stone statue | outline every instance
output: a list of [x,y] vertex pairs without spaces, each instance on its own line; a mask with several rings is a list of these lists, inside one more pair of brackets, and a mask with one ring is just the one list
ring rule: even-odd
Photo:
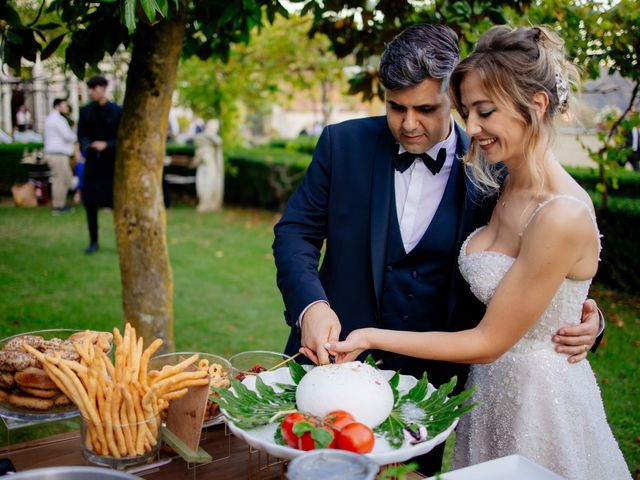
[[222,149],[222,140],[218,133],[219,127],[219,120],[208,121],[204,132],[196,136],[195,141],[195,152],[193,160],[193,165],[197,167],[196,176],[196,190],[199,201],[197,211],[215,211],[221,209],[223,200],[224,188],[224,163]]

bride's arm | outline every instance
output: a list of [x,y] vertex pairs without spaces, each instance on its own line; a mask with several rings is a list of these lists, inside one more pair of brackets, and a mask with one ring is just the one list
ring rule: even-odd
[[524,234],[519,255],[499,285],[482,320],[475,328],[457,332],[414,332],[372,329],[363,329],[352,332],[344,342],[331,342],[327,347],[342,360],[353,359],[364,350],[371,349],[385,350],[413,357],[468,363],[489,363],[498,358],[515,344],[536,322],[544,312],[572,267],[589,255],[595,234],[591,220],[585,211],[559,201],[539,212]]

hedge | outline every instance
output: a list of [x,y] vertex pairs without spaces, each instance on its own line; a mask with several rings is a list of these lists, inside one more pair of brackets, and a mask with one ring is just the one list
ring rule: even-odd
[[23,144],[12,143],[10,144],[0,144],[0,195],[6,195],[11,193],[11,186],[17,183],[23,183],[27,181],[28,175],[27,167],[20,163],[25,153],[42,148],[42,144],[37,143]]
[[[610,195],[621,197],[640,198],[640,172],[625,170],[621,170],[617,176],[618,189],[610,188]],[[579,183],[588,191],[597,191],[597,185],[600,181],[598,170],[596,168],[584,167],[564,167],[572,176]]]
[[318,136],[299,136],[292,139],[273,139],[269,145],[274,148],[279,148],[287,150],[312,155],[318,140]]

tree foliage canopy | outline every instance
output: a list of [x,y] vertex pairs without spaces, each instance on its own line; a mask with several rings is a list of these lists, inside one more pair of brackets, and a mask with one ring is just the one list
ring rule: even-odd
[[[183,51],[185,58],[195,55],[203,59],[214,57],[227,60],[231,44],[249,41],[251,30],[262,25],[265,18],[271,22],[279,15],[288,16],[288,11],[276,0],[247,0],[239,1],[215,0],[197,1],[175,0],[102,0],[97,2],[58,0],[43,0],[39,2],[38,15],[27,23],[21,16],[14,2],[3,0],[0,4],[0,32],[2,36],[2,60],[14,70],[18,70],[22,58],[35,62],[38,52],[44,60],[64,43],[66,63],[79,78],[83,78],[87,66],[95,66],[103,59],[105,54],[113,54],[120,45],[129,46],[137,33],[141,33],[140,25],[154,25],[172,17],[181,8],[185,14],[186,24]],[[57,21],[50,21],[50,14],[55,14]]]
[[502,2],[492,0],[420,2],[410,1],[380,0],[376,2],[365,0],[328,0],[308,2],[304,8],[302,13],[311,12],[313,16],[313,27],[309,33],[321,32],[331,40],[331,48],[340,59],[351,54],[355,55],[356,63],[362,67],[361,71],[350,80],[352,94],[360,93],[366,101],[376,96],[383,98],[383,91],[377,80],[378,59],[385,47],[397,34],[410,25],[418,23],[441,23],[453,29],[459,35],[462,56],[470,51],[480,35],[493,25],[506,23],[511,12],[521,12],[530,2],[526,0],[512,2],[508,5]]
[[312,23],[309,16],[303,17],[293,14],[289,18],[277,17],[272,24],[252,31],[249,43],[233,45],[227,63],[219,59],[202,61],[195,56],[183,61],[179,71],[177,87],[181,103],[186,103],[196,114],[206,118],[219,118],[221,122],[221,134],[226,145],[232,145],[240,140],[238,129],[243,117],[258,118],[269,112],[273,103],[286,104],[290,101],[294,92],[304,92],[305,99],[321,102],[323,83],[331,83],[341,77],[343,69],[347,64],[347,59],[339,60],[329,49],[330,43],[326,35],[318,34],[312,37],[307,34]]

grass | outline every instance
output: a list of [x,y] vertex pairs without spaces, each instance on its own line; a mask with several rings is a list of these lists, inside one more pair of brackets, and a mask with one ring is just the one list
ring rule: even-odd
[[[169,251],[173,269],[175,293],[174,306],[176,345],[179,350],[198,350],[227,356],[248,349],[282,350],[289,330],[282,317],[283,302],[275,285],[275,269],[271,252],[274,213],[230,208],[215,214],[199,214],[191,207],[178,206],[167,212]],[[31,330],[57,327],[107,329],[121,325],[121,297],[117,257],[111,212],[100,211],[100,251],[91,257],[82,253],[87,241],[84,213],[81,208],[66,216],[52,217],[47,208],[24,210],[0,205],[0,337]],[[605,341],[590,359],[598,377],[609,421],[632,472],[640,468],[640,412],[636,405],[640,394],[637,370],[640,341],[640,299],[594,286],[592,293],[605,313],[607,324]],[[7,432],[0,427],[0,444],[13,443],[34,435],[34,428]],[[38,434],[51,433],[66,426],[52,424]],[[451,444],[444,464],[449,466]]]

